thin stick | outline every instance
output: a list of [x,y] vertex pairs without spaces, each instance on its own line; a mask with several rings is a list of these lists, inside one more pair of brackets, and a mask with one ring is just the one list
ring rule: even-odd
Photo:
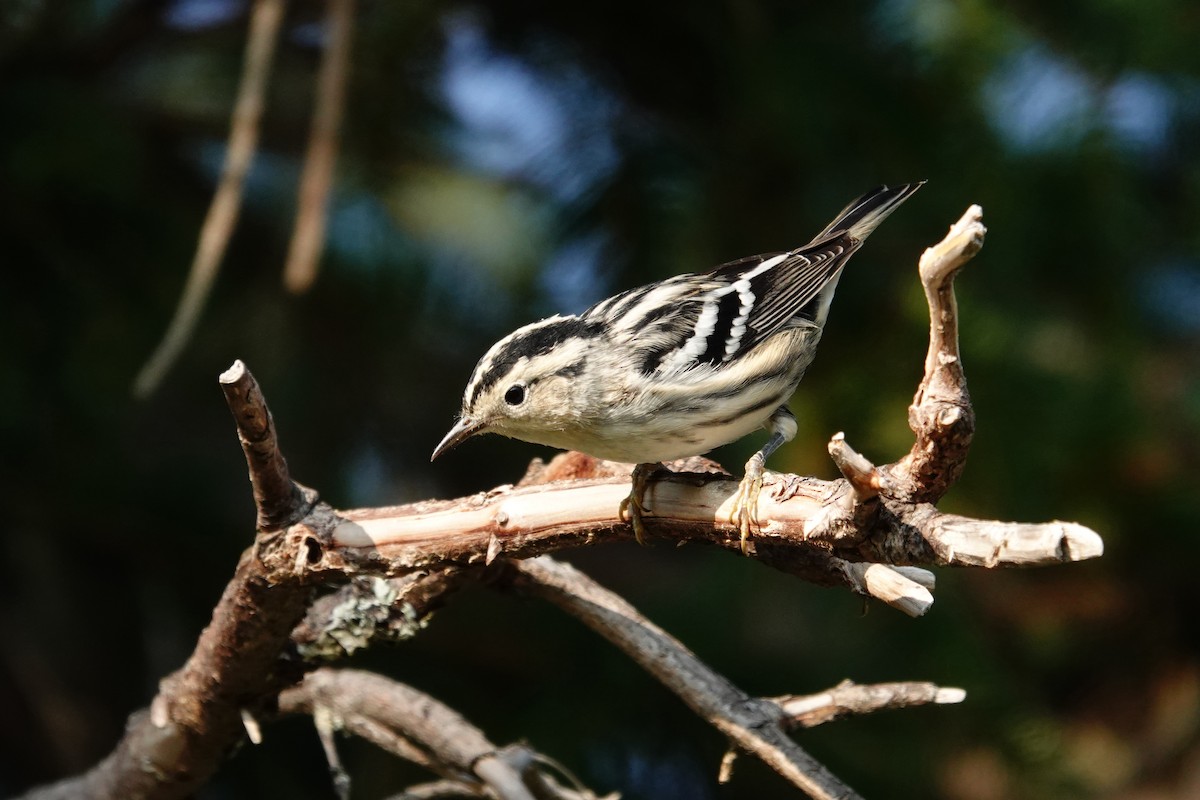
[[279,709],[284,713],[326,714],[338,719],[344,730],[364,737],[400,756],[440,773],[443,778],[458,781],[472,774],[500,800],[535,800],[522,778],[522,773],[535,759],[527,748],[498,748],[477,728],[451,708],[417,689],[373,673],[349,669],[320,669],[308,675],[301,683],[282,692],[279,698]]
[[810,728],[848,716],[929,704],[949,704],[962,702],[966,697],[966,691],[953,687],[943,687],[927,682],[903,682],[860,685],[847,680],[837,686],[824,692],[804,696],[790,695],[774,699],[786,717],[785,724],[790,727]]
[[867,459],[856,451],[846,442],[844,433],[840,432],[833,436],[828,446],[829,454],[854,491],[854,499],[858,504],[876,498],[880,492],[880,478],[877,468]]
[[307,291],[316,280],[326,235],[327,211],[339,146],[340,130],[344,112],[356,0],[328,0],[325,29],[328,39],[322,57],[318,78],[312,127],[300,183],[298,209],[284,274],[284,284],[290,292],[297,294]]
[[286,462],[279,448],[273,420],[261,390],[253,376],[239,359],[219,377],[219,381],[236,424],[239,438],[247,461],[257,512],[257,526],[260,531],[278,530],[302,518],[315,500],[315,495],[306,497],[301,488],[292,481]]
[[251,16],[243,71],[234,108],[221,178],[205,219],[186,283],[173,317],[162,339],[135,379],[132,391],[136,397],[143,398],[154,392],[191,338],[215,282],[225,252],[238,218],[244,183],[256,150],[267,85],[286,5],[285,0],[256,0]]
[[351,789],[351,780],[349,775],[343,767],[337,748],[335,737],[337,727],[333,714],[327,706],[319,706],[314,709],[313,718],[314,724],[325,755],[333,787],[339,800],[349,800]]

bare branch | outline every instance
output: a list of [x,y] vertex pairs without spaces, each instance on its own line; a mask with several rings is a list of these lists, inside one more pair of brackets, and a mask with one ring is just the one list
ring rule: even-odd
[[517,588],[563,608],[620,648],[678,696],[699,715],[743,749],[755,755],[815,799],[854,798],[858,796],[782,732],[780,706],[748,695],[702,662],[679,641],[638,613],[629,603],[568,565],[545,557],[512,563]]
[[351,778],[342,765],[337,749],[335,737],[335,730],[336,724],[331,712],[327,706],[319,706],[314,709],[312,714],[315,727],[325,755],[333,787],[339,800],[350,800]]
[[239,361],[221,379],[242,440],[259,509],[260,531],[252,547],[244,553],[192,655],[180,670],[163,680],[149,710],[131,715],[126,734],[112,754],[89,772],[27,796],[39,798],[172,798],[190,795],[216,769],[230,746],[245,735],[253,735],[254,727],[245,723],[282,688],[299,677],[299,665],[281,661],[291,634],[306,612],[314,578],[304,569],[309,551],[302,535],[275,528],[308,508],[310,519],[322,519],[321,509],[311,510],[298,497],[278,448],[269,411],[254,379]]
[[[444,781],[412,788],[411,798],[448,792],[513,800],[588,800],[595,796],[583,788],[567,789],[532,765],[542,762],[525,747],[497,749],[456,713],[417,691],[367,673],[316,672],[294,689],[305,664],[349,653],[374,639],[411,637],[446,596],[464,582],[493,574],[568,610],[623,649],[742,749],[754,754],[816,798],[856,796],[787,737],[784,726],[814,724],[840,715],[928,702],[958,702],[962,693],[925,684],[842,686],[809,698],[754,699],[730,683],[622,600],[565,565],[531,556],[633,535],[617,511],[628,490],[628,467],[569,453],[530,471],[520,487],[507,486],[459,500],[337,512],[294,484],[279,449],[266,401],[244,365],[238,362],[220,378],[243,444],[258,509],[258,536],[241,561],[188,663],[163,681],[148,713],[137,712],[113,754],[87,774],[27,795],[39,798],[177,798],[192,794],[241,736],[257,737],[257,720],[278,695],[281,708],[307,711],[443,775]],[[877,468],[837,436],[829,448],[845,479],[831,482],[768,473],[756,517],[767,521],[751,540],[753,558],[819,584],[844,586],[918,616],[932,603],[933,575],[913,565],[1020,566],[1076,561],[1099,556],[1104,547],[1097,533],[1073,523],[1024,524],[976,520],[942,513],[930,501],[940,497],[961,472],[974,424],[958,352],[952,276],[983,242],[980,211],[973,205],[941,244],[925,252],[920,267],[933,322],[926,374],[909,412],[917,443],[901,461]],[[651,534],[679,543],[697,540],[741,553],[740,533],[728,521],[738,483],[695,458],[650,485],[646,496]],[[315,587],[337,587],[305,613]],[[733,761],[728,757],[720,774],[727,779]]]
[[[536,765],[545,759],[523,746],[495,747],[482,732],[449,707],[418,690],[373,673],[356,670],[320,669],[306,676],[303,681],[279,694],[279,710],[286,714],[303,713],[336,721],[343,731],[366,739],[394,754],[437,772],[445,780],[405,792],[409,796],[484,796],[483,786],[498,800],[535,800],[534,787],[557,787],[557,793],[549,795],[567,800],[595,800],[595,795],[586,790],[567,790],[538,777]],[[427,794],[432,791],[459,793],[446,795]]]
[[1102,543],[1098,535],[1084,526],[1070,522],[1056,522],[1036,524],[980,520],[937,512],[927,508],[920,508],[912,517],[927,516],[928,521],[921,526],[928,531],[928,540],[934,546],[937,562],[946,561],[961,565],[992,568],[999,566],[1038,566],[1048,563],[1047,554],[1057,551],[1057,561],[1062,562],[1078,561],[1098,557],[1102,554]]
[[356,670],[319,669],[307,675],[302,682],[283,691],[279,696],[279,711],[284,714],[306,713],[315,716],[321,708],[338,720],[342,730],[365,739],[390,752],[439,773],[446,778],[459,780],[472,773],[471,765],[479,758],[491,753],[496,749],[480,731],[451,709],[421,692],[377,674]]
[[925,364],[925,373],[909,411],[909,423],[916,439],[909,453],[897,463],[880,468],[888,480],[890,496],[910,503],[937,502],[961,475],[974,431],[975,421],[959,353],[957,307],[953,289],[953,280],[958,271],[981,249],[986,231],[982,223],[982,208],[972,204],[944,239],[924,252],[920,260],[919,270],[930,312],[930,342]]
[[933,604],[932,590],[934,585],[933,573],[914,567],[898,567],[876,563],[854,562],[843,561],[844,569],[852,589],[865,596],[875,598],[912,617],[922,616]]
[[867,459],[856,451],[846,442],[844,433],[840,432],[833,436],[827,448],[831,457],[853,489],[856,502],[861,503],[871,500],[880,495],[881,481],[877,468]]
[[387,798],[387,800],[439,800],[443,798],[482,798],[487,796],[486,791],[482,785],[465,781],[449,780],[440,780],[416,785],[409,787],[400,793]]
[[[223,759],[231,745],[245,735],[242,711],[249,706],[252,712],[297,676],[281,659],[291,631],[304,614],[310,592],[302,582],[277,584],[267,579],[263,560],[279,559],[279,551],[286,548],[285,536],[275,534],[263,536],[243,555],[234,576],[214,610],[213,621],[201,634],[194,652],[182,669],[162,681],[148,713],[138,712],[131,716],[125,734],[113,753],[83,775],[29,793],[26,798],[108,798],[126,800],[187,797],[204,784]],[[281,560],[292,562],[295,556],[285,553]]]
[[966,696],[965,690],[956,688],[942,687],[926,682],[908,682],[859,685],[849,681],[844,681],[837,686],[824,692],[803,696],[791,695],[774,698],[785,717],[784,724],[790,727],[812,727],[851,715],[860,715],[888,709],[896,709],[929,704],[946,704],[962,702]]
[[227,246],[238,219],[244,182],[257,147],[260,121],[265,103],[266,88],[286,5],[285,0],[256,0],[251,16],[242,76],[234,108],[221,178],[204,222],[185,286],[174,315],[161,341],[136,377],[132,391],[136,397],[145,397],[153,393],[191,338],[214,284]]
[[[399,573],[445,564],[484,564],[490,546],[506,556],[521,558],[603,540],[632,539],[630,528],[618,518],[617,507],[628,490],[627,478],[581,479],[521,488],[505,487],[452,501],[427,501],[410,505],[339,512],[334,528],[309,534],[326,544],[318,568],[351,574],[360,571]],[[986,566],[1052,564],[1097,557],[1103,549],[1099,535],[1081,526],[1058,523],[1013,526],[1009,523],[978,522],[973,529],[965,518],[945,515],[925,503],[881,516],[870,530],[829,529],[827,508],[850,491],[848,484],[768,473],[759,506],[763,527],[753,538],[755,557],[782,569],[803,574],[821,585],[847,585],[840,566],[828,563],[829,553],[850,560],[895,564],[980,565],[974,553],[981,549],[994,554]],[[649,533],[678,542],[698,540],[740,553],[738,532],[727,520],[737,482],[715,474],[668,474],[651,484],[647,492]],[[1021,531],[1021,551],[996,544],[1010,539],[1014,530]],[[976,546],[968,548],[959,536],[972,537]],[[951,545],[939,540],[950,533],[955,537]],[[566,457],[580,461],[577,453]]]
[[318,77],[312,127],[300,182],[299,200],[294,229],[284,273],[284,282],[287,289],[296,295],[307,291],[315,281],[325,240],[328,206],[339,145],[340,128],[344,111],[356,1],[352,0],[328,0],[325,29],[327,40],[324,48]]
[[278,530],[302,518],[316,498],[313,492],[306,493],[292,481],[286,462],[279,448],[272,417],[260,388],[253,376],[241,361],[237,361],[218,378],[236,425],[239,438],[247,461],[257,512],[257,527],[263,531]]

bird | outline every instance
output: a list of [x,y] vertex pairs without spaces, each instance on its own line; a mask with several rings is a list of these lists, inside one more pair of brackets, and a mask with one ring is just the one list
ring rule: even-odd
[[768,456],[796,435],[797,423],[787,404],[815,355],[842,270],[870,233],[925,182],[876,187],[851,202],[810,242],[794,250],[744,257],[703,272],[678,275],[619,293],[576,315],[555,315],[524,326],[496,342],[478,361],[464,391],[460,416],[433,451],[431,461],[472,436],[491,433],[634,465],[631,490],[618,509],[620,518],[629,520],[639,543],[645,543],[644,498],[650,476],[663,462],[706,453],[765,427],[769,435],[765,444],[748,460],[728,521],[739,530],[742,553],[747,554],[751,528],[758,527],[757,506]]

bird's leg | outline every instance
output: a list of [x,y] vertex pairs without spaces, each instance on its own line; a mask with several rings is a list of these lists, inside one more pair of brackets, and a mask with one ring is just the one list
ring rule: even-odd
[[645,530],[642,518],[644,513],[651,510],[644,505],[644,495],[649,483],[649,478],[660,465],[656,463],[642,463],[636,465],[632,473],[632,486],[630,494],[622,501],[619,507],[619,517],[624,520],[628,511],[628,518],[634,531],[637,542],[645,546]]
[[794,416],[786,406],[781,406],[772,415],[765,425],[771,434],[764,446],[750,458],[746,465],[744,477],[736,493],[730,515],[730,523],[739,527],[741,548],[744,555],[748,555],[748,540],[751,527],[759,527],[758,516],[758,499],[762,488],[766,459],[783,444],[793,439],[797,431],[797,424]]

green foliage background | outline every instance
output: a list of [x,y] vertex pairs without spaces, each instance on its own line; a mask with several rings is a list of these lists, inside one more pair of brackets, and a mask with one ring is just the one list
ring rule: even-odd
[[[517,480],[539,448],[498,438],[473,441],[430,467],[427,456],[457,411],[461,388],[484,348],[517,325],[556,311],[575,311],[621,288],[804,241],[850,198],[874,184],[926,178],[931,182],[877,233],[844,277],[820,354],[794,401],[802,434],[773,460],[774,468],[833,477],[824,444],[838,430],[876,462],[907,450],[906,408],[921,371],[927,322],[915,260],[971,202],[984,206],[989,242],[959,281],[964,358],[980,428],[965,476],[943,507],[984,518],[1080,521],[1103,533],[1107,550],[1100,562],[1027,572],[940,572],[936,606],[920,621],[801,583],[723,552],[612,544],[567,556],[645,611],[752,693],[812,692],[839,681],[926,679],[967,688],[967,703],[853,720],[799,735],[801,742],[869,798],[1200,797],[1200,637],[1196,628],[1197,492],[1200,481],[1200,8],[1173,0],[1042,3],[938,0],[659,3],[361,2],[329,247],[316,288],[296,298],[280,285],[321,37],[321,3],[291,6],[242,219],[199,332],[157,393],[135,401],[129,387],[172,314],[218,172],[244,45],[247,7],[233,0],[15,0],[0,6],[0,557],[0,795],[84,769],[107,752],[161,677],[181,664],[253,530],[245,468],[215,377],[237,357],[248,362],[268,395],[294,475],[340,508],[462,494]],[[551,609],[478,590],[459,595],[414,642],[360,660],[446,700],[502,743],[525,736],[598,788],[655,800],[794,796],[781,780],[745,758],[727,787],[713,781],[723,743],[662,689],[589,632]],[[264,746],[242,749],[201,797],[332,797],[315,737],[301,720],[270,726]],[[384,797],[421,774],[353,741],[345,746],[358,797]],[[736,468],[758,443],[748,440],[715,455]]]

